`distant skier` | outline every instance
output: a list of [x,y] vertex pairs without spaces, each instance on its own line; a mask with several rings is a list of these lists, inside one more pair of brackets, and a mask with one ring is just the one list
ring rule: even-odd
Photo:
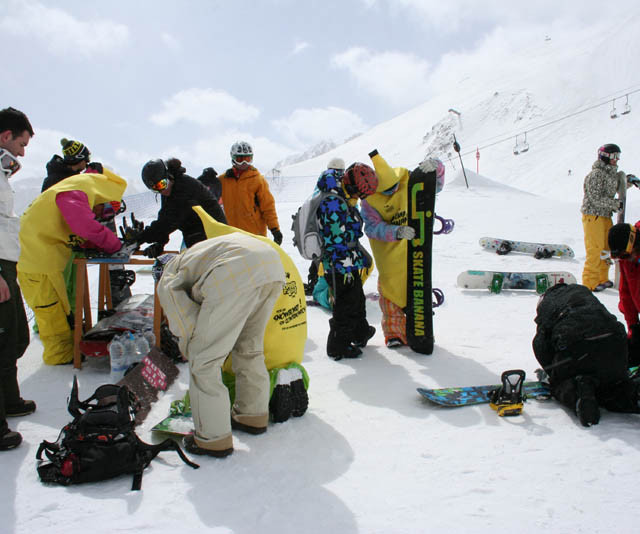
[[257,235],[266,236],[267,227],[277,244],[281,245],[283,237],[280,229],[273,196],[270,191],[268,183],[261,173],[252,165],[253,159],[253,148],[247,141],[238,141],[232,145],[230,153],[233,166],[219,177],[222,184],[222,202],[229,225],[239,228]]
[[608,250],[607,238],[609,230],[612,226],[612,213],[622,209],[622,200],[616,196],[621,184],[626,182],[626,176],[624,172],[618,170],[618,163],[621,153],[619,146],[614,144],[605,144],[598,149],[598,159],[594,162],[591,172],[584,178],[584,196],[581,208],[586,258],[582,276],[582,283],[590,289],[597,292],[612,287],[613,283],[609,278],[609,263],[600,257],[603,250]]

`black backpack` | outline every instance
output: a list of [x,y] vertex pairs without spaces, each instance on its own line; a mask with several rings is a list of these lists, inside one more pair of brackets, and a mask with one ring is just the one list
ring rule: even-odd
[[[36,455],[38,462],[37,470],[42,482],[67,485],[104,480],[124,474],[133,474],[132,490],[140,490],[143,471],[160,451],[174,450],[186,464],[194,468],[200,467],[189,461],[177,443],[170,439],[156,445],[151,445],[141,441],[134,431],[136,407],[137,403],[134,396],[126,386],[107,384],[98,387],[93,395],[85,401],[79,401],[77,380],[75,376],[68,404],[68,410],[75,419],[63,427],[56,442],[42,441]],[[48,461],[42,460],[43,451]]]

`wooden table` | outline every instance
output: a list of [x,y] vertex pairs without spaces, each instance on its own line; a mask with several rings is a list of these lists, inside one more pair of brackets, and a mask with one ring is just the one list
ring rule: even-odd
[[[87,268],[87,264],[98,264],[100,270],[99,274],[98,311],[112,309],[112,300],[109,273],[109,265],[150,265],[154,263],[155,259],[131,258],[127,262],[105,259],[96,260],[81,258],[77,258],[72,261],[77,267],[74,324],[74,346],[73,367],[80,370],[82,366],[82,358],[80,350],[80,342],[84,333],[90,330],[92,326],[92,319]],[[162,310],[154,287],[154,325],[155,345],[160,349],[161,341],[160,327],[162,320]]]

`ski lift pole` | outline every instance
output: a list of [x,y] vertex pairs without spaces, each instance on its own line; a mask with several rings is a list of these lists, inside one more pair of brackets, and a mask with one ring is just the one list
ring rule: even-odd
[[453,147],[454,149],[458,154],[460,160],[467,189],[469,188],[468,181],[466,176],[466,172],[462,160],[460,153],[460,146],[456,139],[455,134],[453,134],[454,140]]

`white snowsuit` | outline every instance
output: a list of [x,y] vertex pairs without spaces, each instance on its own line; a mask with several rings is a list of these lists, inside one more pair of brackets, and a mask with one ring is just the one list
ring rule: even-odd
[[190,376],[190,397],[197,440],[205,445],[231,438],[229,394],[222,381],[221,367],[228,354],[232,352],[233,370],[236,376],[236,395],[233,411],[237,415],[268,417],[269,378],[264,361],[263,347],[265,327],[285,281],[285,275],[279,255],[273,247],[248,235],[233,233],[200,242],[185,251],[167,264],[158,286],[158,295],[172,332],[178,337],[181,351],[189,360]]

